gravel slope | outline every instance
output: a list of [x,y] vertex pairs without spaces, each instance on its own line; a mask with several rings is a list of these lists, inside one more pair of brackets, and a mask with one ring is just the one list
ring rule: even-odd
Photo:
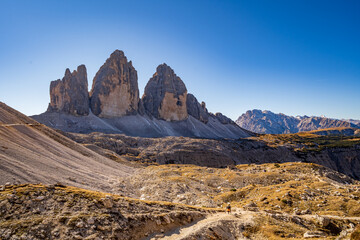
[[118,163],[104,157],[59,134],[46,126],[40,124],[0,102],[0,184],[11,183],[35,183],[39,182],[47,184],[61,182],[65,184],[84,188],[111,192],[112,188],[111,184],[119,177],[128,176],[134,172],[133,168]]

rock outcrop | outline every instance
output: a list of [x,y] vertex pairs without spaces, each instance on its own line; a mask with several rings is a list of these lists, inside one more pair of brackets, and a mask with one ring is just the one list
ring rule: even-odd
[[216,112],[218,113],[215,113],[215,117],[223,124],[235,124],[232,120],[221,113],[220,112]]
[[[84,133],[96,132],[113,133],[123,133],[131,136],[150,137],[177,136],[214,138],[227,138],[236,139],[252,135],[238,126],[230,119],[219,113],[213,114],[207,111],[204,101],[200,104],[193,94],[187,94],[187,89],[184,83],[165,62],[158,66],[155,73],[146,85],[143,97],[140,101],[139,94],[137,72],[121,50],[116,50],[110,56],[95,75],[90,93],[88,93],[85,66],[79,66],[79,70],[72,73],[67,69],[64,79],[56,81],[51,84],[51,102],[47,112],[31,117],[44,124],[65,131]],[[86,115],[81,118],[77,115]]]
[[254,110],[248,111],[240,116],[236,121],[239,126],[250,131],[258,133],[271,134],[280,134],[293,133],[323,129],[340,127],[355,128],[360,128],[360,125],[357,125],[351,122],[323,117],[317,117],[299,116],[295,117],[286,115],[281,113],[277,114],[270,111],[263,111],[254,109]]
[[70,114],[83,116],[89,114],[89,98],[88,89],[87,74],[85,65],[80,65],[75,72],[75,70],[71,73],[69,69],[66,68],[65,75],[61,81],[60,79],[51,82],[50,87],[50,103],[48,107],[48,112],[61,112]]
[[206,124],[208,122],[209,114],[207,109],[206,108],[205,102],[199,103],[195,96],[191,94],[187,94],[187,110],[188,114],[192,116],[196,119]]
[[97,116],[106,118],[119,117],[127,115],[136,114],[139,106],[139,94],[137,73],[130,60],[129,62],[122,51],[116,50],[111,55],[106,61],[105,63],[99,70],[94,78],[92,89],[90,95],[90,103],[92,112]]
[[156,118],[161,119],[168,121],[179,121],[187,119],[188,116],[186,100],[187,102],[187,90],[185,85],[182,80],[178,77],[170,67],[164,63],[158,66],[156,72],[146,85],[142,101],[147,112]]

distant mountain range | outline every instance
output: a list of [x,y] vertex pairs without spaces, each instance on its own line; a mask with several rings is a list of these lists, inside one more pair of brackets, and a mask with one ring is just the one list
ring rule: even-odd
[[316,130],[329,128],[342,127],[360,128],[360,120],[345,120],[333,119],[324,117],[292,116],[288,116],[281,113],[277,114],[267,110],[262,111],[255,109],[254,110],[250,110],[240,116],[236,121],[236,122],[240,127],[245,129],[256,133],[269,134],[276,134],[295,133],[299,132]]

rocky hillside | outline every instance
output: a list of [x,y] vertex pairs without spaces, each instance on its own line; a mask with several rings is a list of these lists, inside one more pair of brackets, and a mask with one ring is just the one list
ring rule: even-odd
[[[356,179],[360,179],[360,140],[359,135],[350,136],[326,134],[336,130],[328,130],[328,132],[323,131],[311,133],[304,133],[277,135],[262,135],[246,139],[232,140],[198,139],[183,137],[149,138],[132,137],[119,134],[112,134],[96,133],[86,134],[64,133],[66,136],[103,155],[115,159],[121,157],[133,162],[145,164],[195,164],[200,166],[217,167],[233,166],[238,164],[296,162],[310,162],[322,165],[343,173]],[[104,153],[103,148],[110,152]]]
[[[184,239],[303,239],[308,237],[331,239],[355,239],[359,232],[355,227],[360,223],[359,212],[360,187],[359,182],[321,166],[301,163],[289,163],[285,164],[241,165],[225,169],[201,167],[190,165],[173,165],[151,166],[140,170],[134,175],[118,179],[116,183],[118,191],[121,195],[90,191],[60,184],[48,185],[35,184],[7,185],[0,186],[0,239],[7,239]],[[226,214],[223,207],[229,201],[232,206],[232,214]],[[132,196],[141,199],[127,198],[120,195]],[[204,206],[212,206],[217,208],[208,208]]]
[[142,239],[164,233],[164,232],[195,221],[204,218],[207,214],[217,212],[214,210],[194,207],[178,204],[159,202],[141,201],[107,193],[97,192],[57,184],[44,186],[45,185],[22,184],[24,185],[13,185],[1,186],[0,193],[0,239],[7,239],[122,239]]
[[267,134],[274,134],[295,133],[299,132],[316,130],[321,129],[341,127],[345,127],[360,128],[360,123],[355,120],[349,121],[344,120],[332,119],[323,117],[319,117],[297,116],[299,117],[288,116],[281,113],[277,114],[270,111],[250,110],[240,116],[236,121],[239,126],[243,128],[256,133]]
[[144,94],[140,100],[139,94],[137,72],[131,62],[126,57],[122,51],[115,50],[95,75],[90,93],[87,92],[87,80],[86,69],[84,65],[79,66],[72,74],[68,68],[63,79],[50,82],[50,103],[47,112],[32,117],[36,120],[48,126],[65,131],[85,133],[97,131],[109,133],[122,133],[132,136],[151,137],[174,136],[181,136],[211,138],[231,138],[235,139],[249,136],[252,134],[238,126],[230,119],[220,113],[213,114],[209,113],[204,102],[200,104],[194,95],[189,94],[184,83],[171,67],[164,63],[158,66],[154,74],[145,87]]
[[113,161],[98,154],[47,127],[20,113],[0,102],[0,184],[10,183],[13,184],[18,183],[39,182],[47,184],[52,184],[60,181],[66,184],[90,189],[106,191],[112,191],[111,184],[117,177],[131,174],[135,171],[132,167]]

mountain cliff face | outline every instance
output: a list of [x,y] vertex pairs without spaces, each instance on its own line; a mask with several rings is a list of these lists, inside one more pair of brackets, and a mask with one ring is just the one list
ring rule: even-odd
[[209,116],[208,110],[207,110],[205,102],[199,103],[195,96],[191,94],[187,94],[187,110],[188,114],[192,116],[196,119],[206,124],[208,122]]
[[66,131],[85,133],[97,131],[109,133],[122,133],[133,136],[151,137],[174,136],[202,137],[211,138],[237,138],[246,137],[250,134],[238,126],[230,119],[220,113],[213,114],[208,112],[204,102],[200,104],[194,95],[187,93],[187,89],[183,81],[177,76],[172,68],[165,63],[158,66],[155,73],[146,85],[143,97],[139,99],[139,93],[137,73],[130,60],[129,62],[122,51],[115,50],[101,67],[94,77],[92,88],[89,95],[87,88],[86,68],[84,64],[71,74],[69,70],[66,71],[64,79],[52,82],[50,89],[51,102],[47,112],[33,117],[38,121],[51,127]]
[[306,117],[308,116],[298,117],[288,116],[281,113],[277,114],[270,111],[250,110],[240,116],[236,121],[239,126],[250,131],[258,133],[267,134],[276,134],[295,133],[305,131],[309,131],[321,129],[340,127],[354,127],[360,128],[360,125],[356,125],[350,122],[334,119],[323,117]]
[[185,85],[182,80],[178,77],[170,67],[165,64],[162,64],[157,67],[156,72],[146,85],[142,101],[145,108],[151,115],[158,119],[162,119],[168,121],[178,121],[185,120],[188,116],[186,100],[187,100],[187,90]]
[[120,117],[125,115],[129,115],[137,113],[139,101],[139,94],[137,72],[133,66],[131,61],[129,62],[122,51],[116,50],[111,55],[97,73],[94,79],[92,89],[90,93],[91,99],[91,108],[93,113],[98,116],[107,118],[114,117]]
[[51,82],[50,87],[50,103],[47,111],[52,112],[61,112],[70,114],[83,116],[89,114],[89,96],[88,89],[87,74],[85,65],[79,65],[76,72],[75,70],[71,73],[69,69],[66,68],[65,75],[61,81],[60,79]]

